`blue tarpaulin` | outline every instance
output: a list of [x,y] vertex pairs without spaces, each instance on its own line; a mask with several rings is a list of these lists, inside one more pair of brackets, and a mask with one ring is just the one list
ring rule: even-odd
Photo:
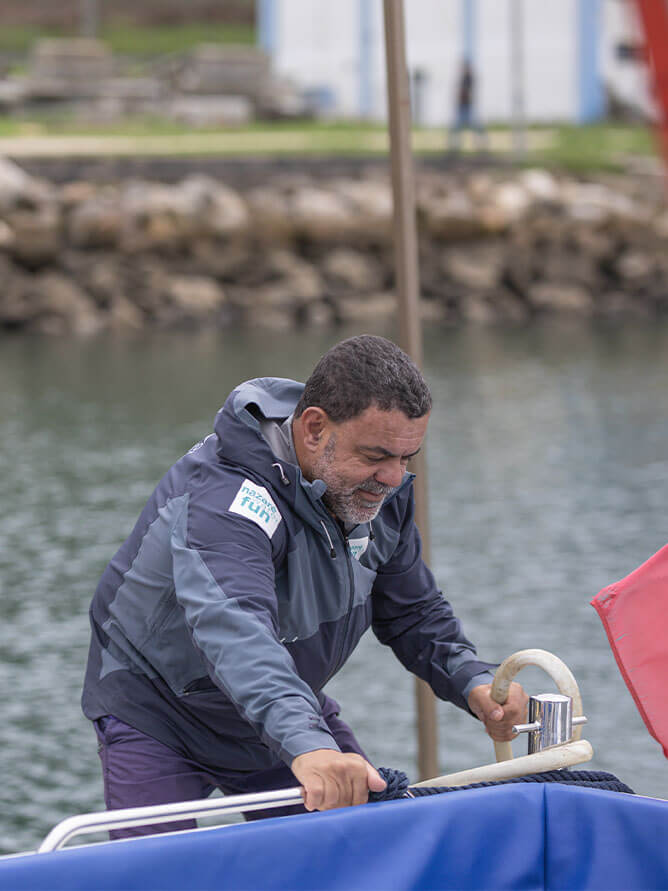
[[0,888],[15,891],[112,891],[162,891],[246,889],[333,889],[349,891],[356,889],[553,889],[668,889],[668,802],[558,784],[501,786],[262,821],[176,835],[151,837],[68,849],[53,853],[0,859]]

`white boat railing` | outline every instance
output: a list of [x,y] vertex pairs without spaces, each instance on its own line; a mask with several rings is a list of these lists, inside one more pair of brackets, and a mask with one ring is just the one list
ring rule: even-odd
[[210,799],[204,799],[90,813],[67,818],[52,829],[38,849],[38,854],[56,851],[73,838],[80,835],[147,825],[157,822],[166,823],[186,819],[231,815],[246,811],[250,811],[301,804],[303,800],[300,786],[287,789]]

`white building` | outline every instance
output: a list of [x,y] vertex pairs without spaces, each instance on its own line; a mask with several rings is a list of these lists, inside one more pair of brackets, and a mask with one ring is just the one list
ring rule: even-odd
[[639,18],[633,0],[606,0],[603,11],[603,30],[604,38],[601,62],[601,73],[603,81],[616,99],[636,109],[644,115],[655,116],[656,108],[651,92],[646,66],[638,61],[629,60],[623,50],[627,48],[642,46],[644,41]]
[[[475,105],[478,118],[485,123],[510,121],[513,107],[519,105],[528,121],[586,122],[599,118],[605,111],[606,83],[625,99],[649,108],[645,74],[640,65],[618,58],[617,43],[632,39],[636,33],[633,0],[405,0],[408,63],[413,80],[414,116],[419,123],[438,127],[452,118],[459,72],[464,58],[471,59],[476,78]],[[271,54],[275,71],[318,97],[321,108],[335,116],[385,120],[386,112],[383,0],[258,0],[259,35],[262,46]]]

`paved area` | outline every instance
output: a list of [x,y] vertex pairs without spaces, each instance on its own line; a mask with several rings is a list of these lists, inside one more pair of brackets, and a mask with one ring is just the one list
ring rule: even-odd
[[[261,131],[188,133],[173,135],[148,135],[134,136],[112,135],[24,135],[0,138],[0,154],[16,158],[198,155],[267,156],[297,153],[335,153],[339,152],[382,153],[389,150],[389,135],[383,131],[357,132],[345,131],[289,131],[269,130]],[[415,152],[437,152],[445,149],[447,138],[443,130],[417,131],[412,139]],[[508,130],[492,130],[487,135],[485,151],[502,154],[512,152],[514,135]],[[529,130],[526,135],[527,149],[532,151],[548,149],[555,141],[555,130]],[[471,153],[478,148],[472,134],[463,133],[461,143],[462,153]]]

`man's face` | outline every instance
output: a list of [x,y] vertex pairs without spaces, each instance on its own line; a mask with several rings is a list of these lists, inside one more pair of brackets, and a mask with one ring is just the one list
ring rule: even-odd
[[399,410],[383,411],[371,405],[357,417],[337,424],[327,420],[324,445],[313,459],[310,470],[312,478],[322,479],[328,485],[323,500],[330,511],[344,523],[357,524],[368,522],[376,516],[385,498],[401,483],[408,460],[418,452],[426,431],[429,415],[411,420]]

